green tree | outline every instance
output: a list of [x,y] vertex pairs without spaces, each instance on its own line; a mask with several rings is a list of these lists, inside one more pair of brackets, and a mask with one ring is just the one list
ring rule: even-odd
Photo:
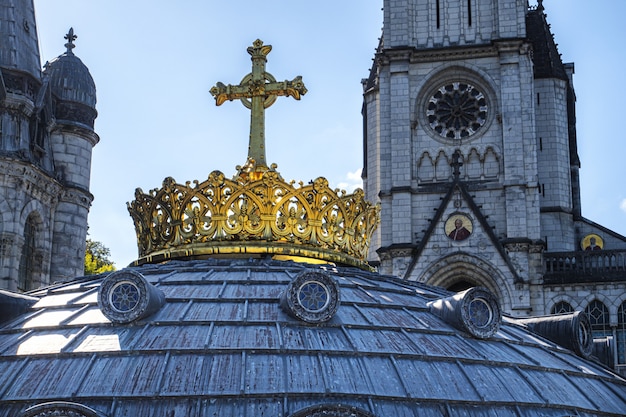
[[92,240],[88,238],[86,242],[84,273],[86,275],[92,275],[116,270],[115,265],[110,259],[110,250],[100,242]]

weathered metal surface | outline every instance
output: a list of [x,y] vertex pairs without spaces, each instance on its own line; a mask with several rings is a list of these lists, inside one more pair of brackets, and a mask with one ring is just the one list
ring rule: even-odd
[[17,416],[28,407],[49,401],[65,400],[83,404],[108,417],[135,415],[199,416],[288,415],[317,404],[343,404],[357,407],[376,416],[443,416],[448,415],[497,416],[618,416],[626,411],[626,382],[601,366],[581,358],[505,318],[495,336],[482,341],[454,328],[429,312],[427,302],[450,295],[439,289],[400,281],[351,268],[325,268],[340,288],[341,304],[333,318],[322,324],[310,324],[289,316],[279,306],[281,292],[304,268],[320,268],[291,262],[252,260],[207,260],[148,265],[134,269],[165,294],[166,302],[155,314],[127,324],[113,324],[98,311],[96,291],[105,277],[92,277],[79,283],[61,285],[32,294],[42,299],[31,310],[0,328],[0,417]]

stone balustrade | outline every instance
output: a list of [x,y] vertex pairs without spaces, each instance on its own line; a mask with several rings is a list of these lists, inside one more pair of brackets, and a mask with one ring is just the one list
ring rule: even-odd
[[547,252],[544,253],[544,284],[563,284],[579,282],[606,281],[626,281],[626,250],[602,250],[598,251]]

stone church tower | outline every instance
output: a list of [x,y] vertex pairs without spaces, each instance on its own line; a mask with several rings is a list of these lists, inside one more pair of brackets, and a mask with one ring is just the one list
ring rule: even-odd
[[594,329],[611,336],[620,325],[619,314],[626,314],[626,238],[581,216],[573,81],[574,65],[562,63],[541,2],[531,8],[526,0],[385,0],[383,33],[369,78],[364,81],[364,185],[368,199],[382,203],[381,225],[370,250],[370,260],[379,265],[379,271],[456,290],[479,285],[496,293],[505,311],[514,315],[543,314],[564,310],[601,308]]
[[72,278],[83,273],[88,211],[93,197],[89,191],[90,172],[92,148],[100,140],[94,129],[96,94],[95,85],[87,68],[73,52],[75,37],[72,28],[66,36],[66,52],[48,63],[41,69],[33,1],[21,0],[0,0],[0,126],[0,288],[25,291],[56,281]]

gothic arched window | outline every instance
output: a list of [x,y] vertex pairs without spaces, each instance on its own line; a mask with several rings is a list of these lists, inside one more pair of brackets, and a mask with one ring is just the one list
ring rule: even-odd
[[626,364],[626,301],[620,305],[618,310],[617,317],[617,329],[616,333],[617,343],[618,360],[618,364]]
[[27,219],[24,228],[24,242],[22,248],[18,273],[18,289],[21,291],[28,291],[34,289],[35,262],[34,262],[36,246],[37,229],[38,223],[34,214],[30,214]]
[[599,300],[593,300],[586,308],[584,312],[588,314],[591,324],[593,337],[596,338],[613,335],[610,327],[609,314],[608,308]]
[[557,314],[570,313],[574,311],[573,307],[567,302],[565,301],[560,301],[553,305],[551,309],[550,314]]

